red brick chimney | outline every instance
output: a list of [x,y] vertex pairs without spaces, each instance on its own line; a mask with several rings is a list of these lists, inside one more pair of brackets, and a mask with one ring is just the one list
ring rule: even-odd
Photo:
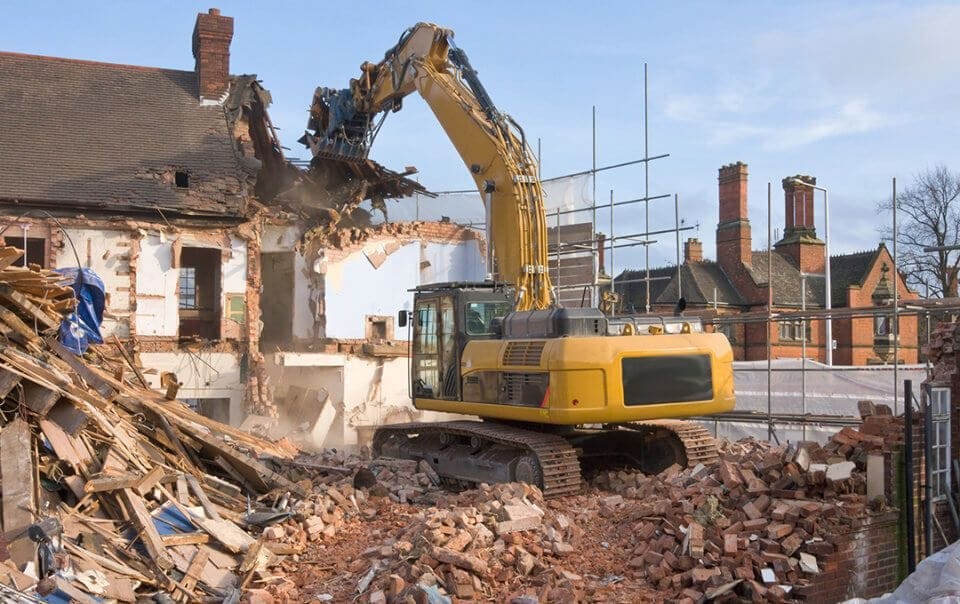
[[731,275],[745,265],[752,265],[751,245],[752,241],[747,206],[747,190],[748,178],[747,165],[742,162],[722,166],[719,170],[719,220],[716,233],[717,262]]
[[194,31],[192,48],[195,61],[195,70],[198,79],[200,100],[220,100],[228,90],[229,82],[229,50],[233,32],[233,17],[220,16],[220,9],[210,8],[207,14],[198,14]]
[[701,241],[696,238],[689,238],[685,241],[684,248],[684,258],[686,263],[698,263],[703,261],[703,246]]
[[814,214],[814,189],[801,183],[816,185],[816,178],[808,175],[797,175],[781,180],[785,196],[785,226],[783,238],[775,244],[776,250],[798,267],[801,273],[812,274],[821,274],[825,272],[825,243],[816,237]]
[[796,176],[784,178],[782,184],[785,195],[785,229],[784,233],[785,239],[792,230],[807,230],[812,237],[816,238],[814,215],[814,196],[815,190],[810,186],[806,186],[798,181],[812,185],[816,185],[816,178],[808,175],[796,175]]

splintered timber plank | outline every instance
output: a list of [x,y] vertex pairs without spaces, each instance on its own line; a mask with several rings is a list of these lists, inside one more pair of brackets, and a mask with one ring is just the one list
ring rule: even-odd
[[51,329],[59,327],[59,322],[55,322],[45,310],[32,302],[23,294],[18,291],[8,284],[4,283],[0,283],[0,299],[6,300],[7,302],[16,305],[25,314],[34,319],[46,329]]
[[304,498],[307,494],[301,486],[272,471],[258,461],[234,449],[218,439],[197,433],[191,433],[190,436],[205,446],[214,450],[235,468],[246,480],[250,484],[262,492],[266,492],[276,487],[282,488]]
[[0,430],[0,476],[3,485],[2,514],[4,531],[11,559],[20,567],[35,559],[35,547],[26,534],[26,529],[33,524],[34,496],[36,487],[32,453],[33,449],[29,425],[22,419],[18,417]]
[[4,247],[0,247],[0,270],[4,270],[9,267],[21,257],[23,256],[23,251],[12,246],[6,246]]
[[154,524],[153,519],[147,510],[141,497],[129,488],[119,491],[125,507],[141,538],[151,558],[161,570],[168,571],[174,567],[174,562],[167,553],[163,542]]
[[72,369],[89,385],[99,394],[107,400],[113,400],[117,393],[115,389],[103,378],[96,373],[88,366],[67,349],[58,341],[52,337],[48,337],[45,341],[50,348]]
[[186,479],[191,489],[201,504],[208,517],[215,520],[221,520],[221,517],[215,507],[209,499],[196,477],[192,475],[186,475]]

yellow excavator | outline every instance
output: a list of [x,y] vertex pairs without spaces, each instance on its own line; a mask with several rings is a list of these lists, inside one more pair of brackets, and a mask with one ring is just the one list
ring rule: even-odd
[[445,283],[417,287],[412,312],[400,311],[399,326],[412,322],[410,389],[415,408],[479,417],[481,421],[468,420],[390,425],[378,428],[373,441],[374,455],[426,460],[442,478],[454,484],[519,481],[538,485],[548,497],[574,492],[581,487],[581,464],[628,464],[654,474],[673,464],[711,463],[718,456],[712,435],[695,423],[673,419],[728,411],[734,408],[732,350],[723,334],[703,333],[698,322],[679,317],[609,317],[596,308],[559,308],[549,279],[546,217],[538,167],[520,126],[494,105],[464,53],[453,44],[453,31],[421,22],[406,32],[378,64],[364,63],[348,89],[317,88],[304,141],[315,157],[344,161],[364,161],[387,112],[400,110],[403,98],[416,91],[426,101],[461,156],[482,195],[486,210],[488,281],[477,283]]

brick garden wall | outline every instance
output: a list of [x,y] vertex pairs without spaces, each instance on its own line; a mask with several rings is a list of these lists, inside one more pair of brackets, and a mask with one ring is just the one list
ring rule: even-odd
[[821,566],[821,573],[810,585],[799,589],[797,595],[811,602],[832,603],[855,597],[875,597],[894,590],[897,585],[898,549],[897,539],[899,512],[892,510],[873,516],[865,517],[856,521],[854,528],[846,533],[833,536],[829,539],[836,551]]

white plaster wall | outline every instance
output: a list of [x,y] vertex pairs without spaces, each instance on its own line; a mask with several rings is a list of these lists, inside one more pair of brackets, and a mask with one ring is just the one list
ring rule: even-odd
[[[267,225],[261,240],[261,251],[265,253],[286,252],[294,253],[294,285],[293,300],[294,300],[292,333],[295,338],[306,339],[312,338],[314,334],[314,317],[310,305],[310,299],[316,300],[318,293],[312,290],[310,276],[314,269],[315,259],[307,259],[301,254],[294,251],[300,236],[299,230],[293,226],[277,226]],[[269,304],[269,292],[265,292],[261,304]]]
[[168,236],[158,232],[148,232],[140,241],[140,253],[137,266],[136,293],[137,298],[136,323],[136,331],[139,336],[176,336],[178,329],[178,305],[177,294],[178,272],[172,269],[172,246]]
[[231,248],[229,257],[225,262],[222,268],[222,291],[221,308],[226,308],[226,302],[225,295],[230,294],[245,294],[247,282],[247,246],[246,241],[235,237],[231,237]]
[[172,372],[176,374],[178,381],[183,384],[178,392],[178,398],[230,398],[230,423],[236,425],[243,419],[243,408],[244,388],[241,382],[239,355],[231,353],[219,353],[205,352],[191,353],[183,352],[140,353],[140,361],[146,371],[145,375],[150,386],[159,391],[164,391],[160,387],[160,376],[162,372]]
[[[380,315],[395,316],[399,309],[411,309],[412,295],[409,290],[418,285],[451,281],[479,281],[485,277],[484,261],[477,240],[454,243],[414,242],[405,244],[388,256],[378,268],[374,268],[363,251],[358,251],[339,261],[326,263],[324,298],[325,302],[326,336],[330,338],[354,339],[364,337],[365,319],[366,315]],[[392,240],[370,242],[366,249],[374,251]]]
[[337,262],[327,262],[324,293],[327,338],[360,339],[365,336],[365,316],[370,315],[395,315],[399,309],[410,307],[412,295],[408,290],[418,284],[420,257],[419,245],[413,244],[404,245],[388,256],[378,268],[374,268],[363,251],[358,251]]
[[56,268],[76,267],[77,262],[71,242],[80,258],[82,266],[93,270],[104,282],[107,300],[101,332],[105,338],[115,335],[125,339],[129,334],[129,323],[131,316],[130,288],[131,284],[129,258],[131,238],[129,232],[117,230],[68,228],[63,230],[66,236],[66,247],[57,254]]
[[425,242],[421,245],[420,284],[438,283],[453,281],[481,281],[486,277],[485,258],[481,253],[479,241],[470,240],[454,244]]

